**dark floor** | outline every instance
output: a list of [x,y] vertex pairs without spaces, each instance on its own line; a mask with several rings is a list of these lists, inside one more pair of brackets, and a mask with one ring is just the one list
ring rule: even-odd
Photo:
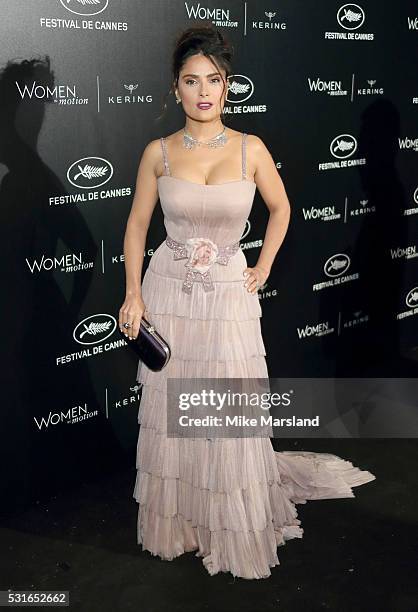
[[304,538],[291,540],[277,550],[280,562],[268,579],[250,580],[235,578],[229,573],[210,576],[194,553],[188,553],[172,561],[163,561],[142,550],[136,543],[136,525],[137,505],[132,495],[135,478],[134,461],[100,482],[86,483],[79,489],[63,494],[24,512],[2,520],[1,545],[0,589],[70,590],[70,609],[89,612],[100,611],[190,612],[200,610],[250,612],[281,610],[286,612],[331,610],[346,611],[412,612],[418,610],[417,494],[418,440],[377,440],[329,439],[323,440],[280,441],[280,448],[333,452],[374,473],[376,480],[354,489],[356,498],[314,501],[297,506],[304,531]]

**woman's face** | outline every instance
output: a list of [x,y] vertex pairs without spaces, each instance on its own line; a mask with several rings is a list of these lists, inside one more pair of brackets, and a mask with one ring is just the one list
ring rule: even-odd
[[[227,92],[227,85],[225,74],[225,70],[216,68],[208,58],[201,54],[189,57],[181,68],[179,76],[178,84],[176,88],[176,95],[181,98],[183,108],[187,116],[198,121],[214,120],[221,115],[225,101]],[[202,109],[197,106],[199,102],[210,102],[212,105],[208,110]]]

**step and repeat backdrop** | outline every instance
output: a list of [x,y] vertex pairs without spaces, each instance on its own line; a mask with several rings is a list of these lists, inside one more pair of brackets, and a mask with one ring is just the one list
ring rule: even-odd
[[[1,4],[0,129],[0,171],[2,299],[2,465],[6,467],[2,482],[2,510],[21,508],[59,490],[105,475],[134,454],[138,431],[137,418],[140,390],[136,381],[137,356],[117,328],[118,312],[124,298],[123,236],[132,201],[138,164],[147,142],[182,128],[186,117],[169,92],[171,51],[175,37],[187,26],[210,21],[225,33],[235,48],[234,68],[224,112],[226,126],[260,136],[270,150],[286,188],[292,208],[290,227],[271,274],[259,293],[263,313],[262,324],[270,376],[356,376],[375,363],[402,355],[405,363],[418,345],[418,226],[418,7],[416,2],[388,3],[368,0],[358,3],[283,1],[77,0],[3,0]],[[256,264],[269,212],[258,192],[241,243],[250,266]],[[151,255],[165,237],[161,208],[157,205],[148,234],[143,273]]]

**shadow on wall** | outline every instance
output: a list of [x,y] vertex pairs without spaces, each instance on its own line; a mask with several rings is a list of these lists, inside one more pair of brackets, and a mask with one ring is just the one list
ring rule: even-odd
[[82,246],[91,261],[95,260],[98,249],[87,224],[75,206],[50,207],[48,197],[67,194],[56,174],[43,161],[37,151],[38,138],[44,121],[46,101],[34,97],[23,100],[19,90],[36,82],[54,88],[54,78],[49,58],[7,63],[0,74],[0,159],[2,178],[0,186],[1,236],[1,272],[2,282],[1,319],[3,323],[2,408],[3,435],[1,443],[6,469],[3,476],[2,513],[22,508],[32,501],[78,481],[96,467],[103,447],[111,447],[111,434],[106,423],[94,419],[94,424],[48,426],[40,430],[34,419],[48,418],[50,412],[61,413],[91,397],[93,392],[89,371],[85,359],[60,367],[54,362],[58,356],[74,352],[72,333],[91,283],[93,270],[72,273],[71,295],[67,299],[51,270],[31,269],[27,262],[41,261],[43,257],[56,257],[58,239],[73,253],[79,252]]

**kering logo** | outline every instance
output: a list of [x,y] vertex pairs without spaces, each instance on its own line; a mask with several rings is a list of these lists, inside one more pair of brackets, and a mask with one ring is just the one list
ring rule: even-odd
[[338,10],[337,15],[337,21],[340,26],[344,29],[349,30],[355,30],[361,27],[365,20],[365,14],[363,9],[359,5],[350,3],[344,5]]
[[126,85],[125,83],[124,87],[129,91],[130,95],[132,95],[133,91],[137,89],[138,87],[138,83],[134,84]]
[[357,141],[352,135],[348,134],[340,134],[331,141],[330,147],[330,151],[333,156],[338,159],[344,159],[354,154],[357,149]]
[[73,332],[73,337],[76,342],[83,345],[91,345],[100,343],[112,335],[116,328],[117,322],[115,318],[111,315],[103,313],[99,313],[85,318],[76,326]]
[[341,253],[339,253],[332,256],[325,262],[324,267],[324,271],[327,276],[333,278],[340,276],[345,273],[348,269],[351,263],[350,259],[348,255]]
[[269,282],[267,281],[262,285],[261,285],[256,294],[257,295],[259,300],[263,300],[275,297],[277,297],[278,293],[276,288],[268,288],[269,286]]
[[256,18],[252,20],[252,28],[260,30],[287,30],[287,22],[277,20],[277,12],[269,11],[264,11],[264,15],[267,17],[268,21],[259,20]]
[[353,312],[353,318],[344,320],[341,321],[342,316],[338,317],[340,322],[338,330],[338,335],[341,335],[341,325],[344,330],[348,330],[353,329],[361,325],[368,324],[370,316],[363,310],[358,310]]
[[108,182],[113,175],[113,167],[110,162],[103,158],[91,156],[79,159],[70,166],[67,172],[67,178],[70,183],[76,187],[83,189],[89,189],[96,188]]
[[[77,15],[86,16],[91,16],[96,15],[104,11],[108,7],[109,0],[60,0],[61,5],[66,9],[72,13]],[[94,5],[95,9],[96,10],[92,10]]]
[[358,207],[353,207],[349,212],[350,217],[358,217],[367,215],[371,213],[376,213],[376,205],[372,204],[369,205],[369,200],[365,199],[360,199]]
[[253,95],[254,91],[254,84],[249,78],[244,75],[237,74],[235,75],[230,75],[228,78],[228,89],[226,99],[228,102],[235,103],[241,103],[247,100]]
[[127,104],[149,102],[153,101],[152,95],[148,93],[139,93],[137,92],[139,85],[138,83],[131,83],[127,84],[123,84],[125,91],[123,94],[111,95],[108,96],[108,104]]

